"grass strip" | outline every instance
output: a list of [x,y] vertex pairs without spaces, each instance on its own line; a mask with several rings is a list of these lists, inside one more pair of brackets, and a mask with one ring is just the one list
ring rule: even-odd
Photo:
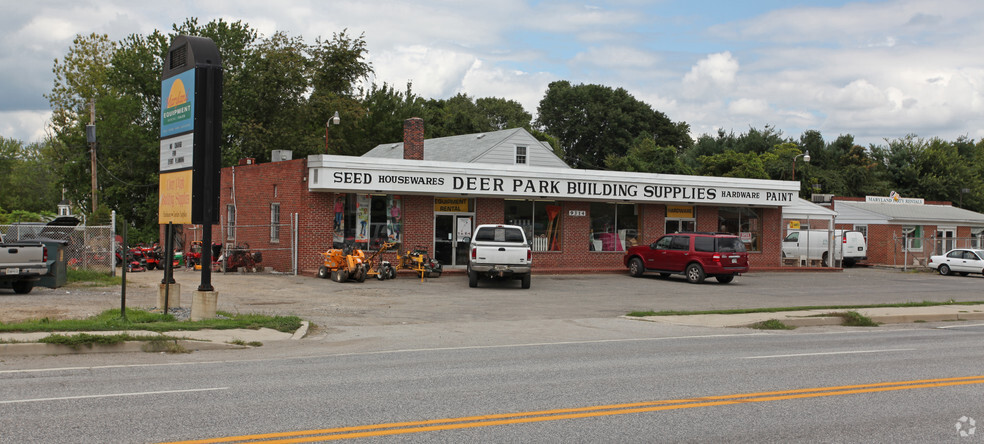
[[301,318],[294,316],[272,316],[256,314],[232,314],[219,312],[225,319],[220,318],[195,321],[177,321],[173,315],[134,309],[127,309],[125,321],[119,309],[111,309],[86,319],[53,320],[48,318],[12,323],[0,323],[0,332],[45,332],[76,331],[81,332],[94,331],[143,330],[156,332],[179,331],[195,331],[205,329],[250,329],[269,328],[283,332],[292,332],[301,327]]
[[122,282],[121,276],[112,276],[108,273],[84,269],[76,269],[68,267],[66,276],[67,282],[78,286],[87,287],[120,286]]
[[754,329],[769,330],[791,330],[796,328],[795,326],[791,326],[787,325],[780,321],[776,319],[769,319],[771,320],[762,321],[753,324],[749,327]]
[[110,335],[97,335],[85,333],[70,335],[52,334],[37,341],[41,343],[65,345],[77,349],[84,345],[88,346],[97,345],[114,345],[129,341],[155,342],[174,341],[180,340],[180,338],[158,335],[133,335],[126,333],[122,333]]
[[637,311],[628,313],[627,316],[637,317],[656,316],[670,316],[716,314],[738,314],[761,313],[774,313],[792,311],[821,310],[849,310],[875,308],[892,308],[925,307],[949,305],[983,305],[984,301],[968,301],[958,302],[953,300],[941,302],[929,301],[883,304],[855,305],[800,306],[796,307],[761,308],[688,311],[665,310],[661,311]]

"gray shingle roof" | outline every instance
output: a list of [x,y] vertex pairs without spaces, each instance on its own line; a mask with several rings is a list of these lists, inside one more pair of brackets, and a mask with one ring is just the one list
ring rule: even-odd
[[840,211],[845,206],[881,215],[891,221],[901,222],[910,221],[933,222],[947,223],[960,222],[972,224],[984,224],[984,214],[974,212],[969,210],[943,205],[922,205],[844,201],[836,201],[834,208]]
[[[424,161],[472,162],[480,156],[509,138],[517,132],[525,130],[519,128],[510,129],[484,133],[463,135],[429,139],[424,139]],[[380,144],[362,156],[393,159],[403,159],[403,142]]]

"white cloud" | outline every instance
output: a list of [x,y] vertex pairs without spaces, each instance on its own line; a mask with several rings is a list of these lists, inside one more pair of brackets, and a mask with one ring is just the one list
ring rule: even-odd
[[683,78],[683,85],[687,94],[693,96],[702,96],[710,94],[718,94],[728,92],[735,82],[739,69],[739,62],[733,58],[730,52],[724,52],[709,55],[697,62]]
[[769,106],[766,101],[759,99],[740,98],[729,103],[728,108],[729,113],[753,117],[765,117],[769,110]]
[[0,134],[4,137],[17,139],[26,143],[41,142],[46,136],[45,128],[50,121],[52,113],[48,110],[39,110],[35,111],[0,111]]
[[461,91],[462,81],[477,60],[475,56],[465,53],[433,48],[421,45],[413,45],[380,52],[370,58],[375,68],[377,83],[385,82],[398,87],[404,85],[408,80],[412,82],[414,91],[425,98],[434,97],[447,97]]

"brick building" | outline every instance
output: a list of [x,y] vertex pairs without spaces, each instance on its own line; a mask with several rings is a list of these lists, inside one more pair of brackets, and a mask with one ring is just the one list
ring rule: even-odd
[[984,248],[984,214],[955,207],[949,202],[928,202],[918,198],[904,198],[894,194],[888,197],[872,196],[862,198],[834,197],[832,210],[836,211],[836,228],[862,231],[867,239],[868,249],[868,263],[873,264],[903,266],[924,266],[929,256],[943,253],[954,248]]
[[[523,226],[532,240],[536,272],[623,270],[622,259],[626,247],[655,241],[662,233],[678,231],[724,231],[739,235],[746,244],[753,269],[780,265],[783,208],[792,205],[799,190],[798,182],[570,169],[544,144],[521,129],[424,140],[422,119],[406,120],[403,143],[382,144],[361,157],[325,155],[261,164],[246,163],[221,170],[222,225],[213,228],[213,239],[227,244],[248,243],[252,249],[264,251],[263,265],[278,270],[313,274],[320,264],[320,252],[349,243],[372,252],[381,242],[398,241],[403,249],[424,248],[448,269],[463,268],[469,260],[466,241],[475,225],[489,223],[507,223]],[[184,248],[195,238],[185,226]],[[296,243],[296,257],[289,247]]]

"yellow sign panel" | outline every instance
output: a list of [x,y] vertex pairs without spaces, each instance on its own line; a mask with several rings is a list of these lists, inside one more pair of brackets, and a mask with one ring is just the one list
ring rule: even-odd
[[790,221],[789,224],[789,228],[792,229],[799,229],[801,226],[799,221]]
[[694,218],[694,206],[677,206],[667,205],[667,218]]
[[192,170],[183,170],[185,171],[172,172],[160,174],[159,193],[159,223],[191,224],[192,212]]
[[435,198],[434,212],[469,212],[469,198]]

